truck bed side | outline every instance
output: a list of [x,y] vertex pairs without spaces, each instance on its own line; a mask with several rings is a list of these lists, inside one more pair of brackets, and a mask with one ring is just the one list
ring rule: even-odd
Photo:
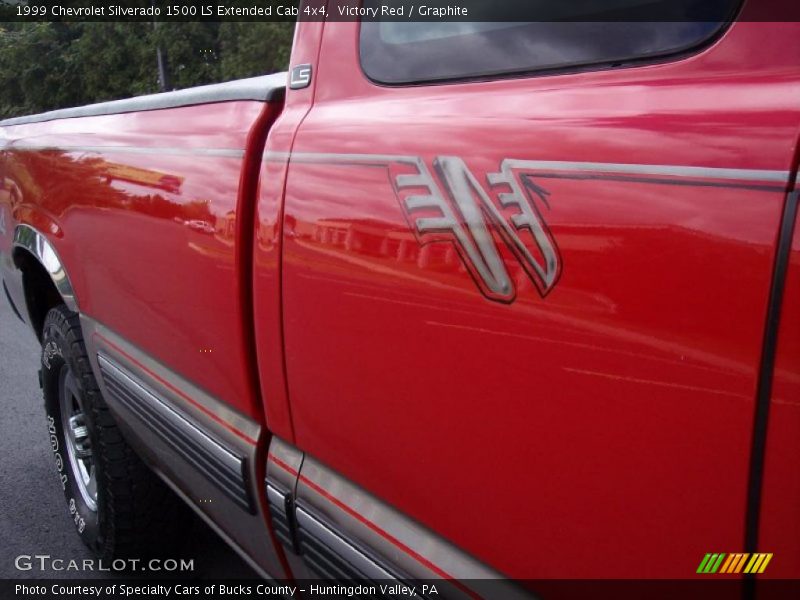
[[259,439],[265,435],[263,409],[258,398],[248,305],[255,189],[267,132],[282,108],[285,74],[258,78],[9,120],[2,123],[2,175],[0,247],[3,280],[13,305],[38,333],[49,305],[63,301],[80,313],[86,342],[107,401],[135,446],[185,499],[246,555],[260,557],[257,566],[262,572],[283,573],[263,517],[260,488],[264,467],[256,458]]

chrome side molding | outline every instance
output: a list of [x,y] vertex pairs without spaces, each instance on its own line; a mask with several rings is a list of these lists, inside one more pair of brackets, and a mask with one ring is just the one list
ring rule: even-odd
[[97,360],[105,387],[115,400],[131,412],[146,426],[156,434],[179,455],[191,464],[217,488],[250,514],[255,514],[256,510],[249,489],[247,478],[248,468],[244,457],[214,439],[198,425],[171,406],[147,385],[103,353],[97,353]]
[[77,300],[66,270],[57,253],[47,238],[35,228],[25,224],[20,224],[15,227],[12,247],[20,247],[30,252],[42,265],[49,274],[64,302],[69,309],[74,312],[79,312]]
[[290,550],[296,554],[300,554],[300,550],[295,537],[296,526],[294,522],[294,513],[292,495],[279,482],[268,480],[266,488],[267,499],[274,532],[277,538]]
[[408,578],[390,571],[388,567],[380,563],[379,559],[369,556],[367,552],[357,547],[320,518],[302,506],[296,508],[296,517],[300,549],[307,563],[318,573],[329,579],[338,579],[343,576],[350,579],[366,579],[385,582],[389,580],[406,583]]
[[[373,581],[389,586],[399,584],[418,591],[422,587],[416,584],[406,575],[400,573],[379,558],[349,539],[333,525],[306,506],[295,504],[291,493],[278,482],[268,476],[266,484],[267,498],[275,534],[288,550],[301,557],[308,569],[316,576],[333,581]],[[404,598],[425,598],[416,592],[410,596],[405,593]]]
[[375,582],[384,595],[400,590],[403,597],[463,599],[478,597],[502,597],[511,600],[537,598],[532,593],[468,553],[384,502],[285,441],[273,436],[267,456],[266,493],[273,529],[286,550],[286,556],[298,578],[318,577],[333,581]]

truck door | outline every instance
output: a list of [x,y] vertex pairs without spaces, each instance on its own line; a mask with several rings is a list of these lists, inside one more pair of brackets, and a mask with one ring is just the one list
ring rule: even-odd
[[[292,147],[284,199],[282,295],[286,372],[293,430],[288,440],[327,469],[330,496],[339,476],[492,568],[514,578],[690,577],[706,553],[742,552],[757,384],[772,273],[798,122],[800,31],[796,23],[733,23],[575,23],[326,23],[313,73],[317,93]],[[355,503],[348,509],[385,531],[377,513]],[[422,540],[399,549],[435,563]]]

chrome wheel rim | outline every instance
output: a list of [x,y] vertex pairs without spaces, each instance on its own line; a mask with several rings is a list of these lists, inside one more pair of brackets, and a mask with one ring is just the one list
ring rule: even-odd
[[62,426],[66,443],[68,457],[71,470],[82,498],[89,509],[93,511],[97,511],[97,486],[96,471],[90,437],[80,396],[74,376],[68,366],[64,365],[61,370],[59,386],[61,415]]

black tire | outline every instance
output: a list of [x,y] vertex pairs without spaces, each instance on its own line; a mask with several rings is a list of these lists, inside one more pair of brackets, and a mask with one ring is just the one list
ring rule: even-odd
[[[119,558],[148,558],[167,555],[177,550],[178,531],[190,524],[191,516],[189,509],[144,464],[126,442],[109,411],[94,377],[84,343],[78,316],[62,305],[50,310],[45,320],[42,339],[42,386],[51,444],[61,484],[72,520],[80,536],[98,558],[109,561]],[[81,484],[78,479],[90,476],[93,471],[95,486]],[[72,443],[72,439],[79,439],[80,443]]]

